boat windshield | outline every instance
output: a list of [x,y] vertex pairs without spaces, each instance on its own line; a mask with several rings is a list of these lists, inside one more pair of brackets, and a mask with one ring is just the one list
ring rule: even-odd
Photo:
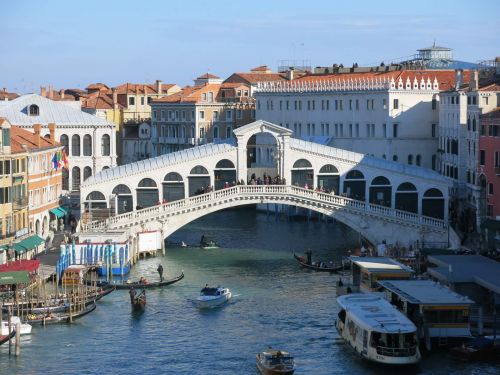
[[389,356],[401,357],[414,355],[417,347],[417,339],[415,333],[399,333],[391,334],[376,332],[375,331],[371,333],[370,346],[376,348],[378,354]]

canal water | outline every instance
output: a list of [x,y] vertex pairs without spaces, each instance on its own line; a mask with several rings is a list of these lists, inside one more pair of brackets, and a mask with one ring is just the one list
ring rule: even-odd
[[[338,223],[319,221],[279,221],[251,207],[214,213],[191,223],[171,236],[166,256],[144,260],[133,268],[131,278],[144,276],[151,280],[159,278],[156,271],[159,261],[163,264],[167,278],[186,272],[183,280],[162,290],[147,291],[148,304],[142,316],[132,314],[127,291],[115,291],[99,302],[96,311],[71,325],[35,327],[30,338],[23,338],[20,358],[8,357],[8,345],[0,346],[0,374],[237,374],[258,374],[255,365],[255,354],[270,346],[288,350],[296,356],[297,374],[398,374],[402,371],[372,365],[358,358],[341,340],[334,327],[334,320],[338,310],[335,300],[335,284],[339,276],[302,270],[293,258],[292,251],[302,253],[308,248],[313,249],[313,259],[339,259],[358,243],[358,234]],[[427,374],[494,374],[495,366],[456,363],[441,352],[426,358],[417,368],[405,369],[404,373]],[[235,296],[228,304],[216,310],[199,311],[193,302],[205,283],[228,286]],[[197,244],[203,234],[213,236],[222,248],[207,250],[175,247],[173,243]]]

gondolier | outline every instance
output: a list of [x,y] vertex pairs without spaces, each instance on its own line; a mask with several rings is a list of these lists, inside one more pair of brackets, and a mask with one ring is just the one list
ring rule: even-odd
[[132,286],[129,291],[130,299],[131,300],[131,304],[133,304],[137,293],[135,289]]
[[160,282],[164,281],[163,280],[163,266],[160,264],[159,263],[157,270],[159,274],[160,278]]

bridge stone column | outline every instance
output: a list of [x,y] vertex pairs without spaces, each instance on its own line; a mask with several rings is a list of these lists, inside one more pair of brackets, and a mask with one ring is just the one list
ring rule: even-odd
[[281,138],[280,143],[281,143],[280,147],[281,167],[282,170],[280,172],[281,176],[285,178],[287,185],[291,185],[292,181],[292,164],[293,162],[290,147],[290,137],[288,134],[284,134],[279,138]]
[[247,184],[247,147],[248,137],[244,135],[237,135],[237,143],[238,147],[237,152],[237,177],[238,181],[243,180]]

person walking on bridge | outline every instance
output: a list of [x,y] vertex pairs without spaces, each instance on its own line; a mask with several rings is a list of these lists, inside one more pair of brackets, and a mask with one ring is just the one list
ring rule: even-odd
[[159,274],[160,278],[160,282],[164,281],[163,280],[163,266],[160,264],[159,263],[157,270]]

